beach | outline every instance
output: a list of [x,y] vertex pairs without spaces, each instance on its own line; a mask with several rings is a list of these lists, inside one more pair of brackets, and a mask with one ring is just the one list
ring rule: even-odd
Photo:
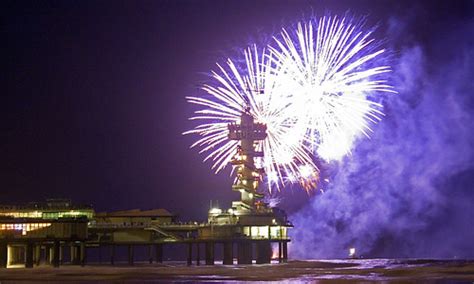
[[413,259],[341,259],[339,260],[294,260],[281,264],[275,263],[263,265],[226,265],[218,264],[211,266],[188,266],[183,262],[172,262],[160,264],[137,263],[133,266],[119,264],[114,266],[108,265],[93,264],[82,267],[65,265],[58,268],[44,265],[30,269],[22,268],[0,269],[0,283],[57,282],[89,283],[94,282],[119,283],[123,282],[136,283],[145,282],[152,283],[156,282],[207,283],[273,282],[284,283],[326,283],[341,282],[348,283],[384,281],[388,283],[411,282],[437,282],[474,283],[474,260],[435,260]]

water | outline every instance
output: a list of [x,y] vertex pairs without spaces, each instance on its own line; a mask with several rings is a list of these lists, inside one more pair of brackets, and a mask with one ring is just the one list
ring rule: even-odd
[[213,266],[187,266],[185,262],[166,262],[162,264],[149,264],[145,262],[138,262],[133,266],[128,266],[124,262],[114,266],[101,264],[89,264],[84,267],[68,265],[57,268],[46,266],[38,267],[31,269],[20,268],[12,269],[0,269],[0,282],[5,283],[23,281],[29,282],[36,281],[72,281],[80,283],[103,282],[122,282],[135,283],[150,282],[167,283],[171,282],[184,283],[285,283],[372,282],[397,283],[401,282],[416,283],[420,282],[429,283],[474,283],[474,260],[384,259],[319,259],[315,260],[291,260],[287,263],[281,264],[276,263],[261,265],[235,265],[225,266],[218,262]]

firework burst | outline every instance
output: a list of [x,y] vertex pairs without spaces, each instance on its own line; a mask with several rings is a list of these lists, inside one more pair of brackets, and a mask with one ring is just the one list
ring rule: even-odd
[[240,69],[232,60],[228,60],[225,67],[218,65],[219,72],[212,72],[212,77],[216,83],[203,85],[203,89],[209,97],[186,97],[189,102],[200,105],[203,109],[196,111],[196,115],[190,119],[208,121],[185,133],[186,134],[196,133],[202,137],[190,147],[201,147],[200,153],[209,152],[204,160],[212,160],[212,167],[217,172],[223,169],[230,161],[237,151],[238,141],[228,140],[228,123],[239,123],[242,110],[248,107],[250,114],[259,122],[267,125],[267,138],[257,144],[257,151],[264,151],[264,158],[256,161],[258,167],[262,167],[268,174],[268,184],[278,186],[285,182],[284,178],[290,175],[301,176],[299,171],[303,166],[316,169],[310,152],[301,145],[298,139],[289,139],[296,136],[293,116],[286,97],[273,91],[283,89],[277,86],[282,83],[277,78],[271,65],[271,56],[263,50],[260,54],[257,47],[245,50],[245,68]]
[[285,94],[291,102],[292,113],[297,114],[293,127],[299,129],[301,144],[306,145],[315,153],[326,161],[339,159],[349,152],[354,141],[361,133],[368,137],[371,131],[370,124],[378,122],[383,115],[380,104],[368,99],[371,94],[382,92],[394,92],[392,88],[385,80],[381,79],[381,75],[390,71],[390,67],[385,65],[378,65],[379,59],[384,52],[374,40],[370,38],[372,32],[362,32],[362,24],[349,21],[344,18],[330,17],[323,17],[317,22],[299,23],[296,31],[291,33],[284,29],[279,37],[275,37],[276,46],[270,48],[275,59],[275,73],[279,75],[277,80],[284,83],[277,85],[284,88],[273,92]]
[[217,172],[223,169],[236,153],[238,142],[227,139],[228,123],[238,123],[243,109],[247,108],[256,121],[267,125],[267,138],[257,144],[257,150],[264,152],[264,157],[255,162],[265,170],[269,187],[298,182],[307,189],[315,187],[319,174],[313,158],[315,154],[327,161],[340,158],[349,152],[354,141],[360,134],[368,136],[371,131],[370,124],[379,121],[382,115],[381,105],[367,98],[375,93],[394,91],[380,76],[390,71],[389,66],[376,64],[385,51],[377,48],[376,42],[370,38],[371,32],[362,32],[362,25],[334,17],[323,17],[317,22],[299,23],[296,30],[292,32],[283,29],[280,35],[275,37],[274,44],[259,51],[258,47],[249,48],[244,52],[245,60],[242,68],[229,58],[224,66],[217,64],[218,70],[211,73],[213,82],[202,87],[207,95],[198,97],[187,97],[188,101],[201,107],[190,120],[198,120],[204,122],[184,134],[197,134],[201,137],[191,147],[201,147],[200,153],[208,153],[204,160],[212,160],[212,167]]

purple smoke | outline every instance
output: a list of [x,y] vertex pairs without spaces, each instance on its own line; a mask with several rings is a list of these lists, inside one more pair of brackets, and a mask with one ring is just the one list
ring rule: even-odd
[[294,224],[291,257],[314,258],[347,257],[349,247],[355,247],[359,255],[370,257],[474,257],[474,159],[474,134],[473,130],[474,108],[474,53],[473,48],[474,22],[457,24],[458,30],[445,30],[442,36],[433,36],[428,44],[417,44],[406,30],[407,24],[391,19],[387,37],[394,42],[402,42],[394,49],[399,52],[393,57],[394,83],[399,94],[388,97],[384,103],[385,119],[375,127],[371,139],[361,139],[351,155],[339,164],[334,171],[324,194],[316,195],[300,210],[291,217]]

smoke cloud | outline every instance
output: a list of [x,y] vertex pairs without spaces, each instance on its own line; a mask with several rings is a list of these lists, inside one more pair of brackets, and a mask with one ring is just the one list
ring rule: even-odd
[[[434,36],[422,44],[418,43],[403,29],[408,29],[406,22],[390,19],[388,37],[393,42],[399,42],[400,46],[394,48],[399,51],[393,58],[393,83],[399,94],[389,96],[384,102],[385,119],[374,127],[371,139],[360,139],[352,154],[339,163],[330,178],[330,182],[325,193],[314,196],[309,203],[290,218],[294,224],[291,249],[292,258],[320,258],[347,257],[349,247],[356,247],[358,256],[373,257],[416,257],[463,258],[474,257],[474,159],[474,134],[473,130],[474,108],[474,53],[473,49],[474,21],[455,24],[462,29],[445,30],[442,36]],[[403,42],[404,37],[412,40]]]

